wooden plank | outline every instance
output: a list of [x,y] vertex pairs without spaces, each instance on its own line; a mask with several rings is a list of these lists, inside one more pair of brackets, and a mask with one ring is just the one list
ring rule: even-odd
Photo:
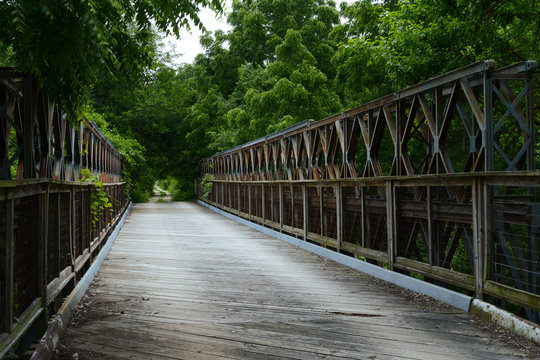
[[475,290],[475,285],[474,276],[457,272],[452,270],[439,267],[401,257],[396,257],[395,262],[395,266],[405,270],[417,272],[425,276],[435,279],[447,282],[460,287],[471,290]]
[[[121,231],[83,304],[84,310],[67,329],[64,343],[72,354],[90,352],[93,358],[122,359],[204,359],[218,358],[245,359],[367,359],[517,359],[523,354],[489,337],[487,333],[472,326],[469,315],[458,310],[428,310],[399,295],[389,292],[385,285],[363,274],[329,261],[231,221],[193,203],[154,203],[136,205]],[[333,247],[337,245],[335,240],[308,233],[308,239],[319,237]],[[366,253],[386,259],[386,254],[367,249]],[[343,242],[344,251],[358,250],[355,245]],[[301,237],[304,230],[288,227],[283,230],[298,231]]]
[[307,236],[309,241],[310,240],[317,243],[318,243],[333,247],[333,248],[337,248],[337,240],[323,235],[315,234],[317,233],[308,232]]
[[536,311],[540,311],[540,295],[531,293],[514,288],[498,283],[494,281],[489,280],[484,282],[483,292],[489,295],[495,296],[495,297],[510,301],[514,303]]
[[380,251],[371,249],[347,242],[342,242],[342,249],[346,251],[350,252],[356,255],[363,256],[370,259],[382,262],[388,262],[388,253]]
[[74,274],[72,271],[71,267],[67,267],[62,271],[60,272],[59,276],[52,280],[47,286],[47,305],[49,305],[63,289],[69,281],[73,280]]
[[9,333],[4,336],[0,337],[0,359],[3,359],[6,354],[21,338],[28,330],[32,324],[36,322],[37,318],[41,316],[44,312],[44,308],[41,307],[41,298],[36,298],[24,313],[20,315],[17,322],[13,324],[13,325]]

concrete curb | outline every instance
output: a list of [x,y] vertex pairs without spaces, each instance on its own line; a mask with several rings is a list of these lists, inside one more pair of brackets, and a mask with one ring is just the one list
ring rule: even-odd
[[70,319],[72,311],[81,299],[101,267],[130,211],[131,207],[131,202],[124,212],[120,220],[96,258],[80,281],[77,284],[73,290],[63,303],[57,314],[53,316],[48,328],[39,343],[30,360],[42,360],[51,358]]
[[466,312],[469,312],[472,297],[429,283],[395,272],[380,267],[327,249],[304,241],[251,222],[239,217],[216,208],[198,199],[198,203],[228,218],[239,222],[253,229],[257,230],[270,236],[286,242],[346,266],[350,267],[379,279],[393,283],[401,287],[413,290],[419,293],[430,296],[438,300],[451,305]]
[[527,339],[535,343],[540,345],[540,326],[517,316],[493,305],[477,299],[474,299],[472,303],[470,312],[484,319],[495,323],[502,327]]

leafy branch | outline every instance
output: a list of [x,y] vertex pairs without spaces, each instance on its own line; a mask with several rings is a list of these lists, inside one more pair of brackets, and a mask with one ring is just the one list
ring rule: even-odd
[[108,196],[105,191],[103,183],[99,180],[99,176],[95,175],[88,169],[82,169],[78,181],[85,183],[89,183],[93,184],[93,190],[90,196],[91,200],[90,208],[92,216],[92,225],[95,226],[104,210],[107,209],[112,212],[112,205]]
[[202,198],[207,199],[211,193],[213,188],[213,182],[216,178],[211,174],[205,174],[201,181],[202,197]]

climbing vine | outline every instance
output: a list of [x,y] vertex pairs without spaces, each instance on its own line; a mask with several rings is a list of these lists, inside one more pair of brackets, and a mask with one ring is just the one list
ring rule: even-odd
[[202,197],[206,200],[211,193],[213,188],[213,182],[216,178],[211,174],[207,174],[202,178],[201,183]]
[[82,169],[78,181],[93,184],[93,190],[90,196],[91,200],[90,208],[92,216],[92,223],[94,227],[99,219],[99,215],[106,209],[112,210],[112,205],[107,194],[104,189],[104,184],[100,181],[98,176],[94,175],[90,170],[86,169]]

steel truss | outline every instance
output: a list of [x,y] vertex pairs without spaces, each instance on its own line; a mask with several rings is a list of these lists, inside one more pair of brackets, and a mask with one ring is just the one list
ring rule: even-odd
[[523,306],[522,314],[538,323],[539,317],[540,176],[534,172],[525,180],[506,176],[536,169],[534,95],[533,76],[537,66],[536,61],[528,61],[497,69],[492,60],[475,63],[319,121],[308,120],[281,131],[214,155],[202,161],[202,174],[213,174],[216,181],[209,201],[262,223],[318,243],[411,273],[421,274],[429,281],[440,281],[474,291],[478,297],[488,295],[501,307],[507,300]]

